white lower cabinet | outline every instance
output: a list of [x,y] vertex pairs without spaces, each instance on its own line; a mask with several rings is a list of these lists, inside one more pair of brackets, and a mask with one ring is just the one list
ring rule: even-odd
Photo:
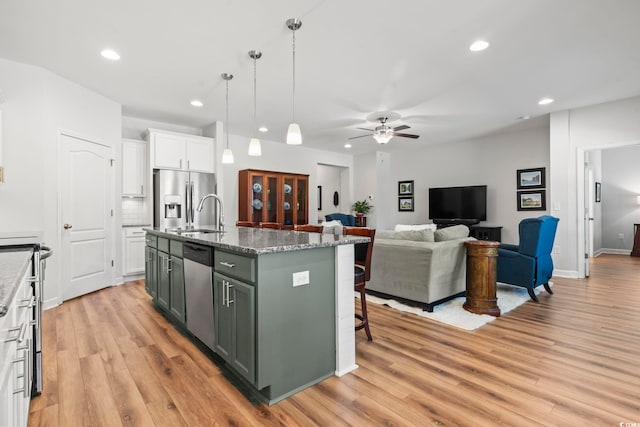
[[33,297],[30,283],[27,279],[28,269],[22,278],[14,299],[9,305],[9,309],[5,316],[0,318],[0,338],[1,342],[0,363],[0,426],[27,427],[30,400],[33,381],[32,372],[34,350],[32,346],[33,341],[31,321],[35,303]]
[[127,227],[123,229],[124,261],[124,265],[123,274],[126,275],[144,273],[145,269],[145,231],[143,231],[142,227]]

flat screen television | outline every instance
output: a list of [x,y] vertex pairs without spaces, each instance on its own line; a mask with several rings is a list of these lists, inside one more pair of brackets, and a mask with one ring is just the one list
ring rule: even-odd
[[486,198],[487,185],[477,185],[475,186],[437,188],[429,188],[429,217],[435,224],[475,224],[481,221],[486,221]]

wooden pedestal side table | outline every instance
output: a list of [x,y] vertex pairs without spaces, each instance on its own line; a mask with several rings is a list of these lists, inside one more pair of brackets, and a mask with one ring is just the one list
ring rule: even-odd
[[632,250],[630,256],[640,257],[640,224],[634,224],[634,242]]
[[500,246],[500,242],[490,241],[467,241],[465,244],[467,252],[466,279],[466,301],[462,306],[468,311],[477,314],[486,314],[498,317],[500,314],[500,309],[497,304],[496,288],[498,247]]

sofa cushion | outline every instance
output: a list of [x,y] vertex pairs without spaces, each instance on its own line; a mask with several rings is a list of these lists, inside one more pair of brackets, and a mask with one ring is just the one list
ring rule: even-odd
[[401,231],[420,230],[424,230],[426,229],[434,231],[436,230],[436,224],[425,224],[411,225],[397,224],[394,229],[396,231]]
[[334,220],[330,221],[325,221],[320,224],[323,226],[323,233],[326,234],[332,234],[341,235],[343,232],[343,227],[342,223],[338,220]]
[[422,230],[417,230],[397,231],[385,230],[379,231],[376,237],[379,239],[407,240],[416,241],[421,241],[434,242],[434,232],[431,230],[424,229]]
[[449,227],[442,228],[435,231],[434,236],[436,242],[446,241],[453,240],[461,238],[465,238],[469,236],[469,228],[464,225],[457,225]]

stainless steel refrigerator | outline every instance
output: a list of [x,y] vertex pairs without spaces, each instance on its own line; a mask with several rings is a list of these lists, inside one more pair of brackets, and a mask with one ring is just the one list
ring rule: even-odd
[[207,173],[154,169],[153,176],[154,206],[154,226],[163,229],[177,229],[198,228],[215,224],[217,206],[213,198],[207,199],[201,211],[197,213],[196,208],[201,198],[207,194],[216,193],[216,178],[214,173]]

